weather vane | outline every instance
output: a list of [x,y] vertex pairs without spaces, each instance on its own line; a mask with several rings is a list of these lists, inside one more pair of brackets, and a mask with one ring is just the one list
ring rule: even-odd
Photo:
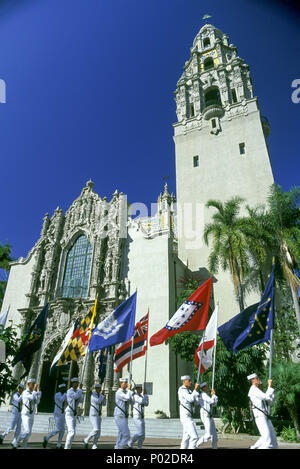
[[206,20],[212,17],[211,15],[207,14],[205,14],[202,18],[202,20]]

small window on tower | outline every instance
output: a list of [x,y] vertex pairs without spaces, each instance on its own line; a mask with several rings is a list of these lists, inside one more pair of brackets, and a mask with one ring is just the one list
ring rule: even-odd
[[236,90],[234,89],[231,90],[232,95],[232,99],[233,103],[237,103],[237,97]]
[[194,103],[191,103],[190,106],[190,117],[194,117],[195,113],[194,107]]
[[246,151],[245,147],[245,143],[240,143],[239,145],[240,155],[245,155]]
[[197,155],[198,156],[194,156],[193,159],[193,165],[194,167],[198,167],[199,165],[199,156]]
[[211,44],[210,45],[210,40],[209,38],[205,38],[203,41],[203,47],[206,48],[210,46]]

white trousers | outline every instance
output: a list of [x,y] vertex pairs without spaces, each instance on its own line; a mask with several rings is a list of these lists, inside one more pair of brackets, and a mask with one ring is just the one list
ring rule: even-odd
[[59,434],[58,437],[57,447],[60,447],[61,445],[62,439],[64,435],[65,431],[65,414],[59,415],[54,414],[55,428],[55,430],[54,430],[46,437],[47,441],[58,433]]
[[255,418],[255,422],[261,436],[257,442],[250,448],[253,449],[277,449],[278,447],[277,439],[275,431],[273,426],[271,420],[266,417],[263,413],[261,416]]
[[131,441],[131,447],[137,440],[137,446],[140,450],[141,449],[145,438],[145,422],[143,418],[135,417],[137,418],[133,418],[133,421],[136,428],[137,432],[133,437]]
[[67,435],[65,444],[64,449],[71,449],[73,439],[74,439],[76,431],[76,416],[73,416],[69,414],[66,414],[65,418],[67,429]]
[[130,437],[130,433],[128,425],[128,418],[124,417],[115,416],[115,422],[118,428],[118,435],[115,447],[115,449],[121,449],[128,445],[128,444]]
[[21,429],[21,412],[15,413],[12,412],[10,424],[9,426],[1,436],[3,438],[10,433],[15,429],[14,437],[15,441],[18,437],[20,433]]
[[[204,443],[210,440],[212,440],[212,448],[215,449],[217,448],[217,444],[218,440],[217,433],[214,421],[214,419],[207,416],[203,415],[201,410],[200,416],[202,423],[203,423],[205,432],[203,436],[200,438],[197,446],[199,446]],[[207,411],[202,411],[205,412]]]
[[93,438],[93,449],[96,449],[97,447],[98,439],[100,438],[101,430],[101,417],[99,416],[89,416],[92,426],[93,429],[85,439],[85,443],[88,443],[91,438]]
[[32,429],[34,421],[34,413],[30,414],[21,414],[21,419],[24,432],[21,433],[17,439],[17,444],[22,441],[22,447],[23,449],[27,447],[27,444],[32,432]]
[[183,426],[183,435],[181,443],[181,449],[192,449],[196,448],[196,444],[198,440],[198,436],[195,423],[193,422],[192,418],[188,418],[181,419],[181,422]]

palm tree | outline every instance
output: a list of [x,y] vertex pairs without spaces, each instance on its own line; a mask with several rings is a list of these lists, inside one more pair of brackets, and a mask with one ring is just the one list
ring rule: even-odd
[[273,241],[271,245],[272,254],[275,258],[276,264],[283,273],[290,287],[292,295],[299,331],[300,333],[300,312],[298,296],[298,289],[300,286],[300,281],[295,272],[297,270],[300,259],[300,207],[297,205],[300,199],[300,187],[296,187],[285,193],[280,186],[274,183],[271,187],[268,202],[269,207],[266,220],[268,226],[267,228],[270,233],[272,233]]
[[282,404],[287,410],[295,428],[298,440],[300,437],[300,427],[299,408],[297,408],[297,400],[300,394],[300,369],[299,364],[290,361],[288,362],[283,362],[276,364],[273,368],[273,379],[276,384],[276,389],[274,410],[276,414],[276,408]]
[[212,248],[208,260],[208,266],[211,273],[216,274],[221,266],[225,270],[229,269],[232,279],[236,296],[238,300],[241,312],[244,308],[244,281],[250,270],[251,262],[249,251],[250,249],[262,263],[266,260],[266,251],[264,247],[264,241],[270,236],[265,233],[257,220],[239,216],[241,203],[245,200],[239,197],[235,197],[224,203],[218,200],[209,200],[205,206],[209,208],[213,207],[218,211],[212,215],[212,222],[205,225],[204,232],[204,240],[207,246],[209,244],[209,240],[212,236]]

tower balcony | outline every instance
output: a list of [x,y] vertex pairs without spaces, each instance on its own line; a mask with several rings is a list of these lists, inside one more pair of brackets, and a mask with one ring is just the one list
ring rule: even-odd
[[224,113],[222,106],[219,101],[215,100],[209,100],[206,102],[206,106],[203,111],[203,116],[205,120],[209,120],[216,117],[221,117]]

